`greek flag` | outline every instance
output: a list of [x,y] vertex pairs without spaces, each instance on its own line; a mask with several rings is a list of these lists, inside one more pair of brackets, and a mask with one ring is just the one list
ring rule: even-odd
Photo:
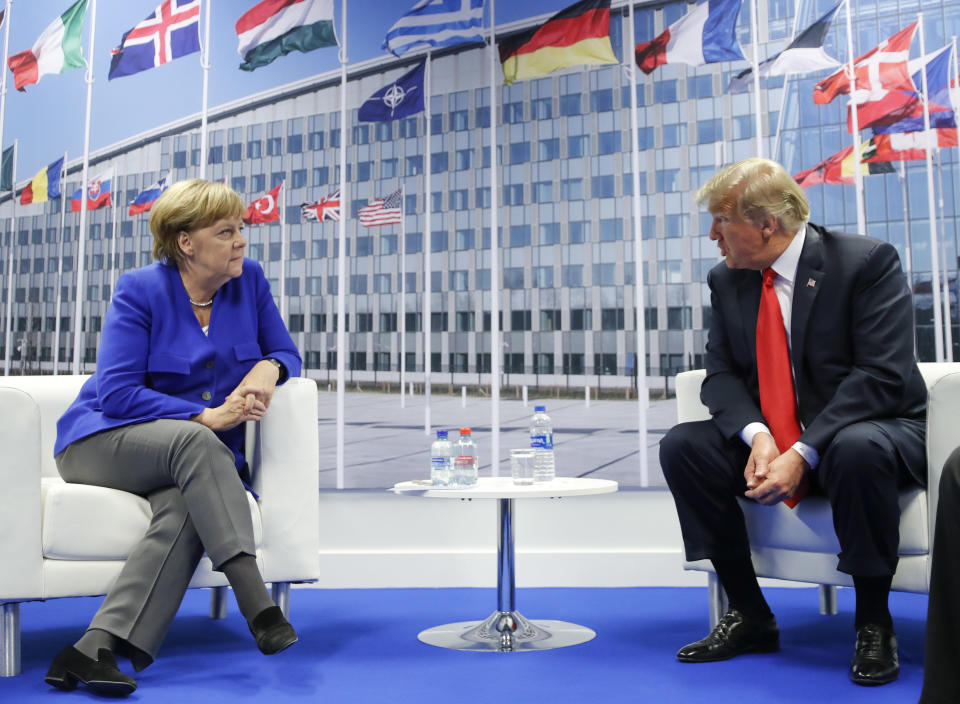
[[483,22],[483,0],[419,0],[412,9],[397,21],[387,33],[382,48],[398,56],[422,45],[433,47],[445,47],[472,42],[483,42],[481,29]]

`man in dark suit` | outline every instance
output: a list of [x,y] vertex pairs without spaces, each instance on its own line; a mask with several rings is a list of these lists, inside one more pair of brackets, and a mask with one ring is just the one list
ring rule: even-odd
[[680,661],[702,662],[779,649],[779,628],[758,584],[751,561],[749,543],[737,495],[767,505],[797,502],[808,491],[828,496],[840,545],[838,569],[851,575],[856,589],[856,644],[849,677],[860,685],[892,682],[899,674],[896,639],[887,601],[898,553],[899,488],[924,482],[926,389],[913,357],[913,302],[894,247],[879,240],[836,233],[808,222],[809,208],[804,193],[777,162],[750,158],[719,172],[698,192],[698,201],[707,205],[713,219],[710,235],[726,259],[708,274],[713,312],[706,351],[707,376],[700,394],[713,419],[674,426],[661,443],[661,465],[677,506],[688,560],[711,559],[731,607],[708,636],[679,650]]

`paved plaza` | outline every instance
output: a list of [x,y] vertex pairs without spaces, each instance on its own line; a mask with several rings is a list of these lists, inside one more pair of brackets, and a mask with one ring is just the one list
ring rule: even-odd
[[[429,447],[436,433],[424,434],[425,396],[406,396],[406,407],[401,407],[399,394],[349,392],[345,393],[345,465],[343,489],[386,489],[398,481],[429,477]],[[642,487],[638,434],[639,404],[634,400],[592,400],[588,408],[583,399],[543,399],[554,426],[557,475],[562,476],[587,476],[617,480],[624,487]],[[457,436],[459,427],[471,427],[478,447],[480,476],[491,476],[491,403],[488,398],[468,397],[464,408],[460,396],[434,395],[431,401],[432,429],[448,429],[452,438]],[[529,446],[528,424],[538,399],[530,397],[525,408],[522,400],[500,398],[500,474],[509,473],[509,449]],[[319,401],[320,451],[320,488],[337,488],[336,467],[336,393],[321,386]],[[658,460],[658,443],[676,420],[676,400],[652,401],[647,412],[648,487],[664,487]]]

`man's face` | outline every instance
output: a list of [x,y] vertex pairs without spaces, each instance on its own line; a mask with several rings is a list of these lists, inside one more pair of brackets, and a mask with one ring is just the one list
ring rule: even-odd
[[766,225],[758,226],[735,215],[712,211],[712,224],[709,235],[710,239],[717,242],[721,253],[725,257],[727,267],[734,269],[762,269],[769,265],[770,258],[767,249],[769,234],[765,236]]

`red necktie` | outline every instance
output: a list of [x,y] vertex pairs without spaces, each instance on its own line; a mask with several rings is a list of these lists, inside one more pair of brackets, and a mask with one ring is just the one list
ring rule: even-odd
[[[780,452],[786,452],[797,440],[802,433],[798,419],[792,371],[784,324],[780,306],[773,283],[777,274],[771,267],[764,271],[756,334],[758,380],[762,413]],[[807,491],[806,476],[792,497],[784,501],[792,509]]]

